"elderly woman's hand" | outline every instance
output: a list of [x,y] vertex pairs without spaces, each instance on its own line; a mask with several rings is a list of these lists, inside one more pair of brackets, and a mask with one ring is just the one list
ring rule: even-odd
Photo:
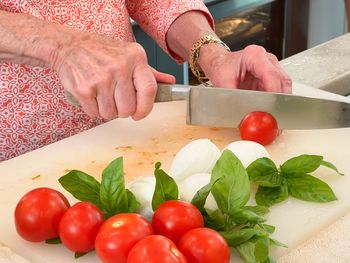
[[175,79],[173,76],[156,71],[148,65],[145,51],[139,44],[119,41],[99,35],[81,32],[83,33],[74,37],[71,43],[60,47],[55,58],[52,66],[58,73],[61,81],[65,89],[69,91],[80,103],[83,109],[89,116],[94,117],[100,116],[105,119],[112,119],[118,117],[125,118],[130,116],[135,120],[141,119],[148,115],[152,109],[157,87],[157,82],[163,82],[174,83]]
[[[211,81],[214,86],[228,88],[234,88],[291,93],[291,80],[285,72],[281,68],[276,58],[273,54],[266,52],[264,48],[256,45],[251,45],[242,50],[235,52],[230,52],[222,45],[214,41],[200,46],[199,49],[199,56],[198,61],[192,61],[195,66],[197,62],[207,78]],[[203,13],[192,11],[182,15],[170,26],[167,36],[167,42],[171,50],[180,57],[191,61],[191,53],[194,47],[202,37],[209,35],[218,38],[212,29],[207,18]]]
[[228,52],[219,44],[209,44],[202,47],[199,60],[199,64],[205,74],[210,80],[214,86],[230,88],[235,88],[266,91],[271,92],[278,92],[291,93],[292,85],[292,81],[280,66],[277,59],[273,54],[266,52],[262,46],[251,45],[240,51],[234,52]]

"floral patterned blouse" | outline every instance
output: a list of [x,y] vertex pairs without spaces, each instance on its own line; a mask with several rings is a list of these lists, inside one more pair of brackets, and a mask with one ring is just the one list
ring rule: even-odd
[[[63,88],[56,73],[48,68],[34,67],[0,61],[0,161],[6,160],[80,132],[102,123],[102,120],[91,119],[79,109],[71,106],[67,102],[64,95]],[[171,53],[167,48],[165,37],[167,30],[176,18],[187,11],[196,10],[203,12],[212,25],[212,18],[202,0],[69,0],[1,0],[0,9],[9,12],[25,13],[50,22],[59,23],[72,28],[106,35],[116,39],[127,41],[134,41],[130,18],[134,19],[148,34],[152,36],[163,49]]]

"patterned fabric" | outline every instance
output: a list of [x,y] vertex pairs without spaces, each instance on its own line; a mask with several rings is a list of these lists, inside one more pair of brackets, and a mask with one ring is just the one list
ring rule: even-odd
[[[0,161],[5,160],[54,142],[93,127],[104,122],[99,119],[91,119],[80,110],[69,105],[65,99],[63,88],[56,73],[49,69],[45,68],[14,64],[6,62],[0,62]],[[28,14],[47,21],[60,24],[77,29],[106,35],[118,40],[134,41],[130,20],[130,16],[141,25],[158,43],[162,48],[171,53],[167,48],[165,37],[167,31],[173,21],[180,15],[191,10],[201,10],[206,16],[212,25],[213,21],[202,0],[109,0],[1,0],[0,9],[6,11]],[[179,57],[174,57],[179,61]]]

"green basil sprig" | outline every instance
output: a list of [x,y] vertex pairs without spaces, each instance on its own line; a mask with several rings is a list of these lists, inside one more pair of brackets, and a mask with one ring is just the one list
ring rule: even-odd
[[267,158],[260,158],[255,161],[251,164],[247,170],[250,180],[261,186],[272,187],[276,187],[281,185],[282,181],[282,177],[281,177],[277,168],[273,161]]
[[155,169],[154,173],[156,180],[155,190],[152,199],[152,208],[154,212],[159,206],[162,203],[169,200],[178,200],[179,194],[178,187],[174,179],[167,174],[164,170],[160,169],[162,163],[158,162],[155,165]]
[[[262,263],[273,262],[269,255],[269,250],[271,245],[285,246],[285,245],[269,237],[275,231],[275,227],[270,225],[264,224],[265,220],[264,216],[269,212],[268,208],[261,206],[246,206],[250,196],[250,184],[247,172],[237,157],[230,150],[225,150],[220,157],[212,171],[211,182],[200,189],[193,198],[192,202],[201,212],[204,218],[206,227],[212,228],[220,233],[226,240],[229,245],[238,251],[240,256],[244,262],[255,262]],[[218,210],[211,211],[204,208],[205,201],[211,191],[218,205]],[[271,174],[269,185],[279,185],[278,179],[272,177],[276,176]],[[267,171],[273,172],[273,165]],[[266,181],[262,177],[260,181]]]
[[249,178],[245,169],[239,159],[229,150],[225,150],[217,162],[213,169],[211,177],[211,182],[215,182],[212,186],[211,191],[217,203],[220,210],[225,213],[230,214],[234,213],[237,209],[242,207],[246,204],[249,199],[250,195],[250,185]]
[[204,186],[196,192],[196,193],[191,201],[191,203],[197,207],[202,214],[205,213],[204,207],[207,198],[210,193],[213,186],[219,179],[219,178],[215,180]]
[[316,155],[310,155],[304,154],[293,158],[292,158],[283,163],[279,170],[276,166],[273,161],[266,157],[258,159],[249,165],[247,169],[248,174],[251,181],[258,185],[258,189],[255,196],[257,204],[269,207],[285,200],[290,196],[294,197],[301,200],[315,202],[329,202],[337,199],[334,193],[327,183],[309,174],[315,171],[321,166],[328,167],[340,175],[343,175],[333,164],[324,160],[322,156]]
[[60,184],[70,193],[77,199],[81,201],[84,201],[92,203],[101,208],[100,193],[100,183],[93,177],[81,171],[77,170],[72,170],[60,178],[59,179]]
[[259,186],[255,196],[255,199],[257,204],[262,206],[269,207],[273,205],[281,202],[287,199],[289,195],[288,188],[286,180],[282,180],[281,184],[280,186],[272,187],[267,187]]
[[102,174],[102,178],[100,190],[100,199],[102,206],[103,210],[107,212],[109,216],[120,213],[128,211],[128,205],[127,193],[125,188],[124,175],[123,162],[122,157],[114,160],[103,170]]
[[123,158],[119,157],[111,162],[103,171],[101,183],[97,181],[94,177],[78,170],[73,170],[60,178],[59,179],[60,184],[78,200],[90,202],[94,204],[103,212],[106,219],[114,215],[119,213],[136,212],[140,206],[133,193],[125,188]]

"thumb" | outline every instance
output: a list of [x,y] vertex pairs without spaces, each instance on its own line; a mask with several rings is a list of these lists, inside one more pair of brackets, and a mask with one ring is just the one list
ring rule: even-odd
[[152,72],[154,75],[157,82],[161,83],[165,83],[172,84],[176,83],[176,78],[172,75],[166,73],[160,72],[155,69],[152,66],[151,68]]

